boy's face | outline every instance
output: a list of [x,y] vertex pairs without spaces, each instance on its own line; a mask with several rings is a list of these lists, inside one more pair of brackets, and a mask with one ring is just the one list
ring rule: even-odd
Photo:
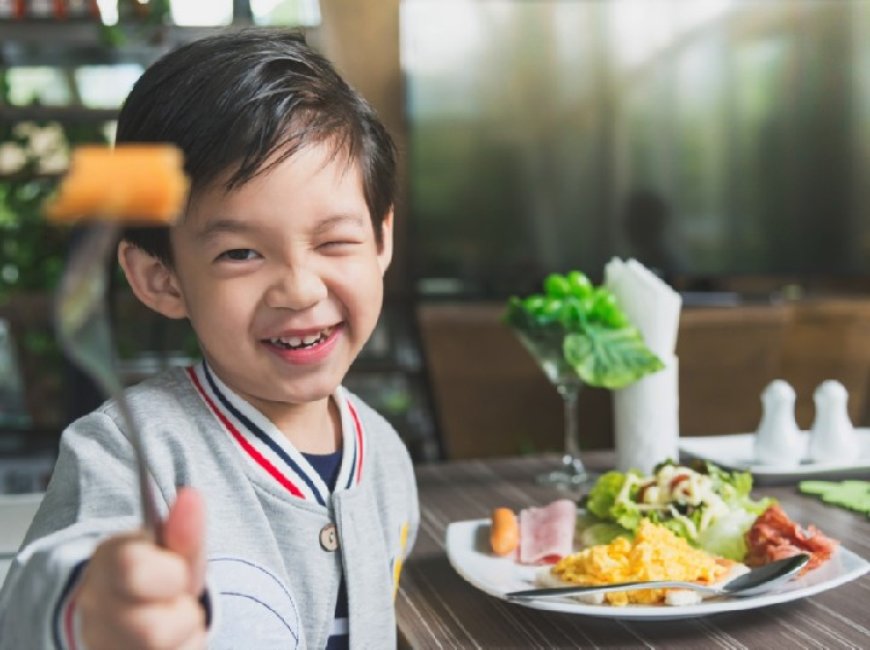
[[327,145],[311,145],[229,194],[220,186],[197,193],[185,220],[173,229],[171,238],[175,263],[174,273],[185,311],[197,335],[205,358],[227,384],[269,416],[278,417],[288,405],[322,400],[334,392],[375,327],[382,304],[384,275],[392,253],[392,215],[384,223],[382,244],[378,246],[363,191],[362,177],[357,165],[347,165],[343,156],[333,158]]

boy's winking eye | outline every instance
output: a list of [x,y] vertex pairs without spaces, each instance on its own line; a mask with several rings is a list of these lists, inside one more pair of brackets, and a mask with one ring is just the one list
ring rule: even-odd
[[[253,260],[260,256],[260,252],[249,246],[261,241],[264,247],[274,243],[276,226],[272,224],[261,226],[254,222],[231,218],[218,218],[208,222],[196,231],[194,238],[206,246],[218,248],[219,252],[216,256],[216,261],[227,260],[237,262]],[[307,238],[312,248],[328,253],[340,253],[344,248],[366,243],[372,234],[370,223],[366,217],[350,214],[340,214],[324,218],[308,229]],[[227,244],[235,243],[242,244],[242,237],[247,246],[237,245],[230,248]]]
[[258,258],[259,254],[252,249],[244,248],[237,248],[228,250],[220,254],[217,259],[218,261],[222,260],[226,260],[234,262],[241,262],[253,260]]

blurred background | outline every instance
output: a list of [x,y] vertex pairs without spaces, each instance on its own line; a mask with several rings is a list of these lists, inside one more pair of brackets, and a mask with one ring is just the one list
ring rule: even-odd
[[[215,31],[253,25],[285,25],[300,29],[376,107],[402,151],[396,256],[388,277],[388,298],[381,324],[346,382],[396,424],[417,462],[559,449],[562,410],[555,390],[498,319],[507,296],[535,291],[547,273],[577,268],[599,281],[611,256],[636,257],[680,291],[686,301],[679,343],[682,432],[693,435],[752,431],[761,415],[758,393],[771,378],[784,377],[798,389],[798,423],[810,426],[812,389],[823,379],[840,378],[850,391],[850,413],[857,424],[866,422],[870,343],[870,3],[863,0],[184,0],[10,0],[0,3],[0,493],[39,489],[49,474],[62,427],[100,403],[100,397],[61,357],[51,328],[51,300],[68,246],[68,232],[43,224],[39,207],[66,167],[70,147],[83,142],[111,142],[118,107],[145,66],[173,47]],[[196,343],[183,323],[164,323],[137,305],[120,284],[111,297],[121,369],[127,383],[197,358]],[[579,400],[584,446],[612,446],[610,394],[586,389]]]

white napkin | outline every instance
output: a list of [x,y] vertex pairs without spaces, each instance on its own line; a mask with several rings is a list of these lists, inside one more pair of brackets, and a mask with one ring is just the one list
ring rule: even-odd
[[647,376],[627,387],[614,391],[614,415],[617,468],[622,471],[635,468],[648,473],[657,463],[669,459],[677,460],[679,428],[678,411],[679,402],[678,363],[675,352],[682,301],[680,296],[646,267],[631,258],[626,262],[614,257],[605,267],[605,284],[614,294],[620,306],[640,333],[646,345],[665,365],[664,369]]
[[616,457],[616,468],[623,472],[635,468],[648,475],[657,464],[668,459],[677,460],[679,452],[678,444],[679,430],[678,359],[672,355],[661,360],[665,363],[664,369],[646,376],[624,388],[614,391],[614,422]]
[[648,348],[660,357],[672,355],[675,351],[682,301],[681,296],[648,269],[634,259],[624,262],[618,258],[614,258],[605,266],[605,284],[615,295],[619,304],[630,320],[639,330]]

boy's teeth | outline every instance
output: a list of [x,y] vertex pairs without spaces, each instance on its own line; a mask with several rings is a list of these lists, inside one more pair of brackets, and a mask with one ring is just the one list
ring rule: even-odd
[[301,337],[277,337],[269,340],[272,344],[287,348],[297,348],[310,346],[328,337],[332,333],[333,327],[328,327],[318,333]]

